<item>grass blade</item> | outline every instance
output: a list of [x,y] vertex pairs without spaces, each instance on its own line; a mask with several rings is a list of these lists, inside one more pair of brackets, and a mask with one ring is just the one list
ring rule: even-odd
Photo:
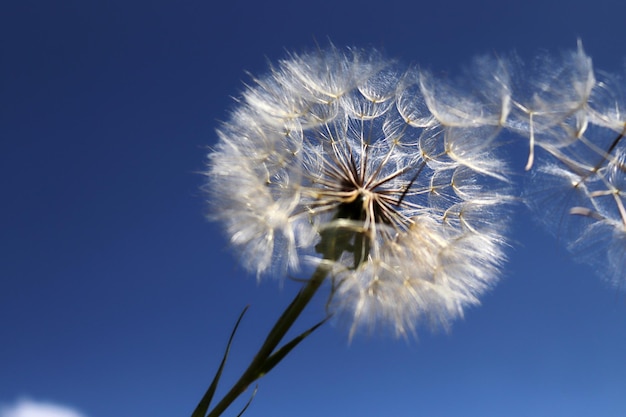
[[238,415],[235,417],[241,417],[246,410],[249,406],[254,398],[258,390],[258,385],[256,385],[254,390],[250,398],[245,405]]
[[203,397],[194,411],[191,417],[205,417],[216,389],[228,356],[234,336],[240,323],[249,306],[246,306],[240,315],[233,329],[229,338],[225,352],[219,367],[213,380]]
[[260,371],[258,378],[259,378],[266,374],[274,367],[294,348],[303,340],[329,319],[330,317],[326,318],[310,328],[284,345],[270,356],[268,357]]

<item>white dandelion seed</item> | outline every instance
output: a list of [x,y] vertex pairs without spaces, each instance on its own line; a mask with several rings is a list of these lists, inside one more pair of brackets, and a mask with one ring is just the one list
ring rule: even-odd
[[383,60],[377,53],[331,48],[325,51],[288,57],[247,88],[239,105],[219,131],[219,141],[209,156],[208,185],[213,206],[212,218],[224,223],[233,246],[241,252],[244,266],[261,277],[270,274],[281,277],[309,266],[326,268],[331,288],[328,309],[350,323],[350,331],[383,323],[399,336],[411,332],[420,319],[444,326],[451,320],[462,315],[464,307],[477,304],[481,294],[495,283],[503,257],[504,231],[507,222],[502,210],[511,200],[507,193],[505,164],[495,156],[493,137],[503,124],[510,107],[506,80],[496,70],[491,77],[483,65],[472,85],[484,85],[480,96],[471,98],[461,89],[438,84],[432,75],[414,70],[400,70],[397,64]]
[[572,52],[563,53],[559,60],[548,54],[538,57],[531,66],[530,70],[525,70],[524,65],[517,62],[509,71],[517,75],[513,84],[512,110],[506,125],[512,130],[529,139],[529,153],[526,170],[532,169],[536,147],[555,149],[569,145],[584,133],[588,122],[587,103],[596,82],[591,59],[585,52],[579,40],[577,49]]

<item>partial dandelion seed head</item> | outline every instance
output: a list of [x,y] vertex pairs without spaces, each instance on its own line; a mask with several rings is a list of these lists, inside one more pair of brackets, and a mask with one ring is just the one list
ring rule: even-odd
[[[624,110],[626,103],[620,78],[606,73],[596,72],[580,46],[576,52],[566,54],[562,65],[552,65],[552,68],[561,68],[562,81],[553,85],[561,91],[551,96],[554,100],[552,107],[558,110],[560,117],[553,119],[551,126],[534,125],[534,143],[540,148],[532,181],[528,181],[527,194],[529,204],[537,211],[542,222],[565,242],[577,260],[593,265],[595,271],[617,287],[626,288],[626,169],[626,120]],[[529,124],[529,138],[533,144],[532,128]]]
[[211,217],[223,223],[233,246],[241,253],[244,266],[260,278],[267,275],[282,277],[322,266],[327,269],[330,284],[329,310],[349,324],[351,334],[362,327],[373,329],[380,324],[399,335],[409,334],[420,320],[445,327],[497,280],[498,267],[503,259],[503,234],[507,221],[501,210],[510,203],[504,162],[497,157],[493,140],[509,110],[509,94],[502,74],[490,75],[482,65],[472,84],[498,85],[495,89],[484,88],[482,96],[469,100],[467,92],[443,85],[434,92],[424,86],[436,84],[432,75],[412,69],[404,69],[374,52],[330,47],[326,50],[291,56],[271,68],[270,74],[253,80],[227,122],[219,129],[219,140],[209,156],[207,189],[212,202]]

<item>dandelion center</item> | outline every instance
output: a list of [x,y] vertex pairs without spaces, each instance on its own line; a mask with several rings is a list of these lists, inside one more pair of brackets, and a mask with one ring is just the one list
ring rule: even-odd
[[[399,229],[404,229],[411,223],[410,219],[401,213],[401,209],[407,207],[407,202],[403,200],[415,179],[407,181],[400,178],[409,170],[409,166],[398,168],[392,171],[388,165],[388,156],[381,161],[375,162],[380,156],[375,157],[371,154],[369,146],[363,142],[357,154],[346,142],[343,152],[338,146],[333,146],[334,152],[324,158],[321,176],[311,178],[311,186],[316,197],[311,206],[311,210],[317,214],[326,211],[334,211],[334,219],[344,219],[362,222],[364,227],[369,230],[373,228],[375,224],[384,224]],[[390,149],[388,153],[394,151]]]
[[[321,234],[322,240],[316,249],[328,259],[338,259],[344,251],[353,254],[353,261],[351,267],[355,269],[367,261],[374,241],[379,237],[383,236],[388,239],[399,232],[407,229],[412,222],[409,216],[402,213],[411,205],[404,199],[418,175],[408,181],[402,178],[412,166],[407,164],[392,168],[389,162],[395,151],[393,144],[384,138],[374,141],[378,145],[376,152],[366,139],[355,139],[350,137],[350,129],[344,129],[339,136],[334,125],[335,136],[330,142],[330,149],[318,155],[317,161],[322,160],[320,172],[316,175],[309,172],[310,186],[307,192],[313,197],[307,208],[308,213],[318,216],[328,213],[330,218]],[[365,123],[361,122],[361,130],[365,129]]]

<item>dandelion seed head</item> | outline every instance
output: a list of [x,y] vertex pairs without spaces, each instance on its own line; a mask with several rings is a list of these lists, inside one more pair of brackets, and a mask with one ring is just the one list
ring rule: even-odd
[[508,91],[501,73],[490,78],[483,66],[477,80],[499,87],[473,98],[443,84],[435,90],[424,87],[437,85],[433,77],[412,69],[405,69],[373,52],[332,47],[327,50],[290,56],[246,88],[238,107],[219,131],[219,141],[209,156],[207,189],[212,203],[211,218],[224,223],[232,245],[241,253],[244,267],[259,276],[295,274],[314,266],[327,268],[331,291],[328,306],[331,312],[348,322],[351,335],[363,327],[371,329],[383,326],[400,336],[410,334],[420,320],[446,327],[451,320],[462,315],[464,307],[477,304],[480,295],[494,284],[503,258],[504,233],[507,221],[503,211],[510,202],[505,166],[491,142],[509,109]]

